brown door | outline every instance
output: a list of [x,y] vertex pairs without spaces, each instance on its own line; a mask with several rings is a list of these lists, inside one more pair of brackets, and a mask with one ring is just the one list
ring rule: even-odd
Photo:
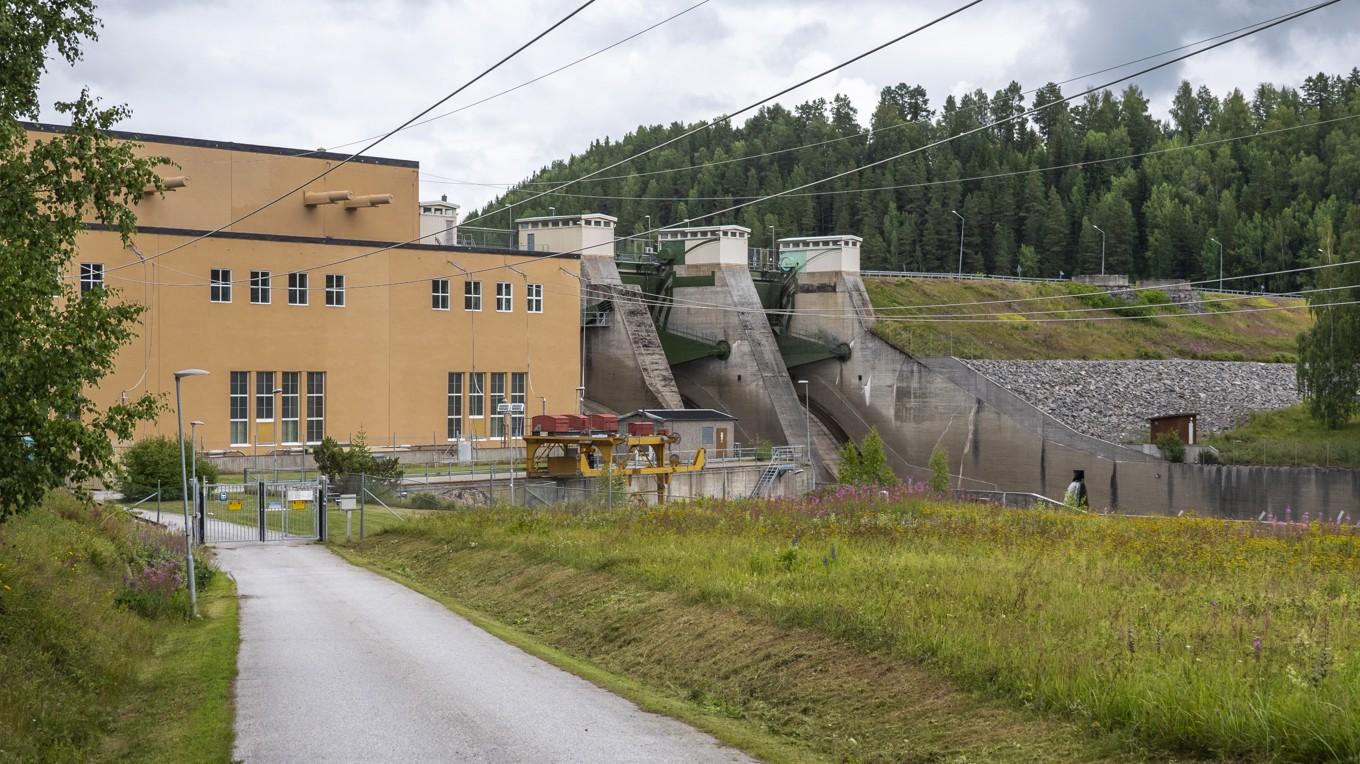
[[728,430],[724,427],[720,427],[716,429],[716,456],[719,458],[725,458],[728,446]]

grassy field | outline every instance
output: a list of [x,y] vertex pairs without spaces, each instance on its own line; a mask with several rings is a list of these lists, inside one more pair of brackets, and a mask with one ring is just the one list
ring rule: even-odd
[[1348,426],[1338,430],[1329,430],[1309,416],[1303,403],[1285,409],[1252,413],[1246,423],[1230,431],[1209,435],[1205,442],[1218,449],[1224,463],[1334,467],[1360,469],[1360,417],[1353,419]]
[[[91,508],[55,492],[41,507],[0,524],[0,728],[0,762],[222,762],[230,760],[233,718],[231,684],[235,676],[238,633],[234,585],[225,575],[214,575],[200,594],[200,620],[187,620],[182,585],[171,575],[157,579],[154,573],[178,569],[168,556],[181,547],[179,537],[134,521],[120,510]],[[165,584],[162,600],[154,588]]]
[[[873,306],[884,315],[901,316],[976,312],[1005,321],[992,323],[900,322],[879,321],[874,331],[898,348],[919,356],[949,355],[970,358],[1009,359],[1093,359],[1180,358],[1214,360],[1294,361],[1297,335],[1312,323],[1306,310],[1285,310],[1231,315],[1228,311],[1290,304],[1301,305],[1301,300],[1279,300],[1256,297],[1206,304],[1207,313],[1191,317],[1151,318],[1042,324],[1038,319],[1111,316],[1179,310],[1168,306],[1146,305],[1120,308],[1097,290],[1080,285],[984,281],[958,281],[927,279],[865,279]],[[939,305],[985,301],[1001,301],[972,307],[902,309],[914,305]],[[1147,292],[1143,301],[1156,303],[1162,294]],[[1061,311],[1045,315],[1023,315],[1041,309]],[[1007,302],[1037,297],[1055,298],[1026,302]],[[1213,299],[1229,296],[1206,293],[1202,297]]]
[[866,493],[796,501],[691,505],[624,513],[488,510],[457,513],[391,528],[348,553],[526,632],[545,644],[758,731],[813,759],[880,761],[1063,761],[1181,757],[1247,761],[1353,761],[1360,757],[1360,656],[1360,538],[1349,529],[1228,523],[1206,519],[1140,519],[939,504],[918,495]]

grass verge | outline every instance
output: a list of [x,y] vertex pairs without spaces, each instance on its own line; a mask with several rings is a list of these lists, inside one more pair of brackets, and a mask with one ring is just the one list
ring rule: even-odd
[[1281,410],[1253,412],[1246,423],[1232,430],[1211,434],[1205,442],[1219,450],[1221,461],[1228,464],[1244,464],[1310,466],[1355,469],[1360,468],[1360,417],[1353,419],[1347,426],[1337,430],[1329,430],[1309,415],[1305,404],[1298,404]]
[[87,506],[66,495],[53,492],[42,505],[0,524],[0,725],[0,760],[23,762],[218,762],[230,760],[232,733],[231,684],[235,673],[238,631],[234,585],[226,576],[203,574],[202,619],[188,621],[175,550],[182,549],[180,537],[140,523],[118,509]]
[[1354,609],[1360,600],[1360,538],[1348,528],[1230,523],[1204,519],[1123,518],[935,504],[918,496],[848,492],[804,501],[696,504],[623,513],[481,510],[419,521],[375,536],[350,553],[603,669],[745,724],[813,756],[849,760],[1087,761],[1114,758],[1206,758],[1236,761],[1354,761],[1360,754],[1360,635]]
[[[1253,297],[1238,301],[1205,303],[1206,314],[1154,319],[1154,313],[1183,312],[1165,303],[1165,293],[1144,291],[1134,305],[1121,302],[1088,285],[930,279],[865,279],[871,302],[881,315],[903,316],[972,313],[998,321],[977,323],[934,321],[901,322],[879,321],[873,331],[902,351],[921,356],[950,356],[997,359],[1145,359],[1178,358],[1229,361],[1293,362],[1298,334],[1312,324],[1307,310],[1284,310],[1250,313],[1231,313],[1238,309],[1304,304],[1302,300]],[[1098,320],[1043,323],[1043,319],[1102,318]],[[912,305],[965,305],[969,307],[916,308]],[[1203,299],[1220,300],[1229,295],[1203,294]],[[1031,315],[1037,311],[1055,311],[1042,315]],[[1134,317],[1138,320],[1102,320]]]

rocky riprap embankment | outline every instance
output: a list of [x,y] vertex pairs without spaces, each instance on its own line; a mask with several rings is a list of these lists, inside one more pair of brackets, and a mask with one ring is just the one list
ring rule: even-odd
[[1285,407],[1298,402],[1294,364],[1176,360],[1156,361],[1023,361],[969,360],[968,365],[1080,432],[1114,442],[1147,442],[1147,417],[1179,413],[1198,413],[1200,430],[1205,433],[1229,429],[1246,420],[1248,412]]

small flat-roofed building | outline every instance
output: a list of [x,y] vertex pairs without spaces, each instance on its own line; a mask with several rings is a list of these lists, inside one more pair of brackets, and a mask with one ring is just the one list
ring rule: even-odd
[[680,436],[680,450],[690,451],[703,447],[715,458],[724,458],[732,446],[731,439],[737,419],[729,414],[712,409],[640,409],[618,418],[620,431],[627,433],[630,423],[647,422],[654,424],[657,430],[667,430]]
[[1173,433],[1179,436],[1182,443],[1186,445],[1196,445],[1198,434],[1198,413],[1181,413],[1151,417],[1147,420],[1150,426],[1150,440],[1155,441],[1158,436],[1164,433]]

